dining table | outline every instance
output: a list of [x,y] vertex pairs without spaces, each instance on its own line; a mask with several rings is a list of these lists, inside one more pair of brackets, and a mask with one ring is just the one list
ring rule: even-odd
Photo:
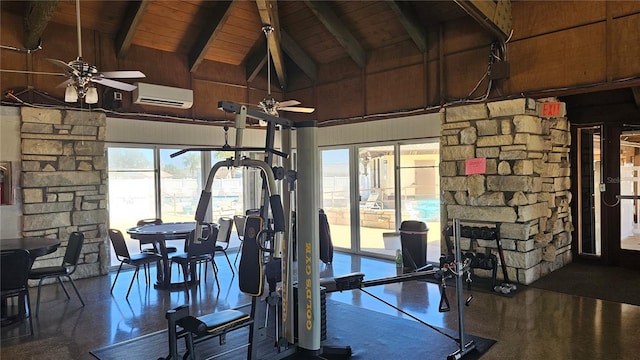
[[[127,232],[132,239],[149,241],[154,242],[154,248],[158,248],[162,259],[162,269],[157,272],[157,280],[153,287],[157,289],[174,290],[182,290],[185,286],[185,282],[172,282],[171,277],[171,268],[166,244],[166,240],[174,240],[187,239],[191,231],[195,230],[196,222],[167,222],[160,224],[153,224],[133,227],[128,229]],[[191,286],[197,282],[195,269],[192,266],[191,273],[191,280],[189,280],[187,286]]]
[[[28,250],[33,262],[38,257],[44,256],[55,252],[61,244],[60,240],[56,238],[36,237],[21,237],[19,238],[12,238],[0,239],[0,251],[19,250]],[[7,299],[4,297],[0,303],[0,321],[3,327],[22,320],[22,316],[7,316]],[[18,302],[21,308],[25,306],[23,302]],[[24,309],[20,309],[20,314],[24,314],[26,313]]]

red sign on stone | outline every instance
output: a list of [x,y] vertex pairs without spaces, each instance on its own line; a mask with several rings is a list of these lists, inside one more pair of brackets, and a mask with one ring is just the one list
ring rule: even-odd
[[486,173],[486,158],[473,158],[471,159],[466,159],[465,164],[465,174],[468,175],[478,174],[482,174]]
[[562,111],[562,103],[560,102],[545,102],[540,104],[539,111],[539,116],[542,117],[559,117],[563,116]]

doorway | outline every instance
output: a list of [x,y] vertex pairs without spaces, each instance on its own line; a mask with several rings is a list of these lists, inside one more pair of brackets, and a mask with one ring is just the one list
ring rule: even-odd
[[577,261],[638,268],[640,263],[640,131],[629,125],[599,124],[600,125],[577,126],[574,133],[576,154],[574,179],[575,199],[574,212],[576,228],[574,235],[574,253]]

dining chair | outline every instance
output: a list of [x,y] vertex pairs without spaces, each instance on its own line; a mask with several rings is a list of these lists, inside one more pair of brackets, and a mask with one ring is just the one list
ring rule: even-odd
[[205,263],[205,282],[206,280],[206,263],[210,261],[219,289],[219,284],[216,267],[213,257],[215,251],[216,239],[218,235],[218,227],[210,226],[208,230],[204,232],[205,235],[203,239],[196,239],[195,234],[195,230],[190,233],[187,239],[184,252],[178,253],[171,257],[171,264],[175,263],[181,266],[184,275],[185,291],[188,290],[189,277],[191,273],[191,281],[196,281],[195,275],[195,266]]
[[218,231],[214,255],[215,257],[215,252],[222,252],[225,256],[233,275],[235,274],[233,267],[226,251],[228,249],[230,242],[230,238],[233,226],[233,219],[228,217],[221,217],[218,221]]
[[63,283],[62,278],[68,279],[83,306],[86,306],[71,276],[76,270],[81,253],[84,241],[84,233],[76,231],[70,234],[67,246],[63,260],[60,266],[54,266],[35,268],[31,269],[29,275],[29,279],[34,280],[39,280],[38,285],[36,308],[36,317],[38,317],[42,284],[44,280],[51,278],[56,278],[64,291],[68,299],[71,299]]
[[235,257],[234,261],[234,265],[236,265],[237,260],[242,250],[244,235],[244,231],[246,220],[246,216],[244,215],[235,215],[233,218],[237,233],[238,238],[240,241],[240,245]]
[[4,303],[8,298],[19,297],[18,308],[20,317],[24,318],[28,316],[29,322],[30,335],[33,335],[33,329],[28,282],[30,270],[33,262],[31,258],[28,250],[22,249],[16,249],[14,250],[6,250],[0,251],[0,297]]
[[[151,241],[143,239],[139,239],[140,252],[151,252],[160,253],[159,249],[157,248],[157,244]],[[138,227],[150,225],[159,225],[164,223],[160,218],[150,218],[148,219],[142,219],[137,222]],[[177,252],[177,248],[173,246],[166,247],[168,253]],[[152,247],[142,247],[146,244],[152,244]]]
[[[135,254],[130,254],[123,235],[118,229],[109,229],[108,231],[115,253],[116,258],[120,261],[120,265],[118,269],[113,283],[111,289],[112,294],[123,264],[127,264],[135,267],[135,271],[133,275],[125,298],[128,299],[134,281],[138,276],[140,266],[145,266],[154,262],[156,263],[157,271],[161,271],[159,264],[162,256],[156,253],[150,252],[142,252]],[[150,276],[145,267],[145,280],[148,286],[150,283]]]

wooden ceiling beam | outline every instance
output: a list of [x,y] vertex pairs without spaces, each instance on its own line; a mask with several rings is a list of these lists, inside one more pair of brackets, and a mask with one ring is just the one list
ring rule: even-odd
[[273,32],[267,37],[268,41],[267,41],[272,60],[281,88],[285,90],[287,81],[286,72],[282,50],[281,41],[282,35],[279,20],[277,4],[277,1],[273,0],[256,0],[256,2],[261,20],[264,25],[271,25],[273,28]]
[[213,9],[200,10],[203,11],[208,11],[205,18],[209,19],[206,25],[199,34],[195,43],[189,52],[188,57],[190,72],[195,72],[203,60],[216,37],[218,35],[231,12],[233,1],[217,1],[216,5]]
[[481,0],[453,0],[457,4],[484,27],[503,42],[507,40],[512,30],[511,13],[511,4],[510,0],[495,0],[491,1]]
[[387,3],[393,11],[400,22],[414,42],[420,51],[422,53],[426,53],[428,44],[425,26],[423,26],[414,14],[408,3],[394,0],[388,0]]
[[126,56],[133,41],[134,36],[146,10],[150,0],[142,0],[140,1],[133,1],[129,4],[122,26],[116,35],[115,50],[118,58],[122,59]]
[[58,0],[52,1],[29,1],[26,9],[24,25],[24,44],[26,49],[36,49],[40,44],[40,40],[44,31],[55,11],[58,4]]
[[313,12],[316,16],[333,35],[343,47],[353,60],[360,68],[364,68],[366,65],[367,59],[365,50],[344,24],[333,11],[326,2],[306,0],[305,3]]
[[317,80],[317,65],[305,51],[283,30],[281,30],[282,36],[282,47],[284,51],[303,72],[313,81]]

